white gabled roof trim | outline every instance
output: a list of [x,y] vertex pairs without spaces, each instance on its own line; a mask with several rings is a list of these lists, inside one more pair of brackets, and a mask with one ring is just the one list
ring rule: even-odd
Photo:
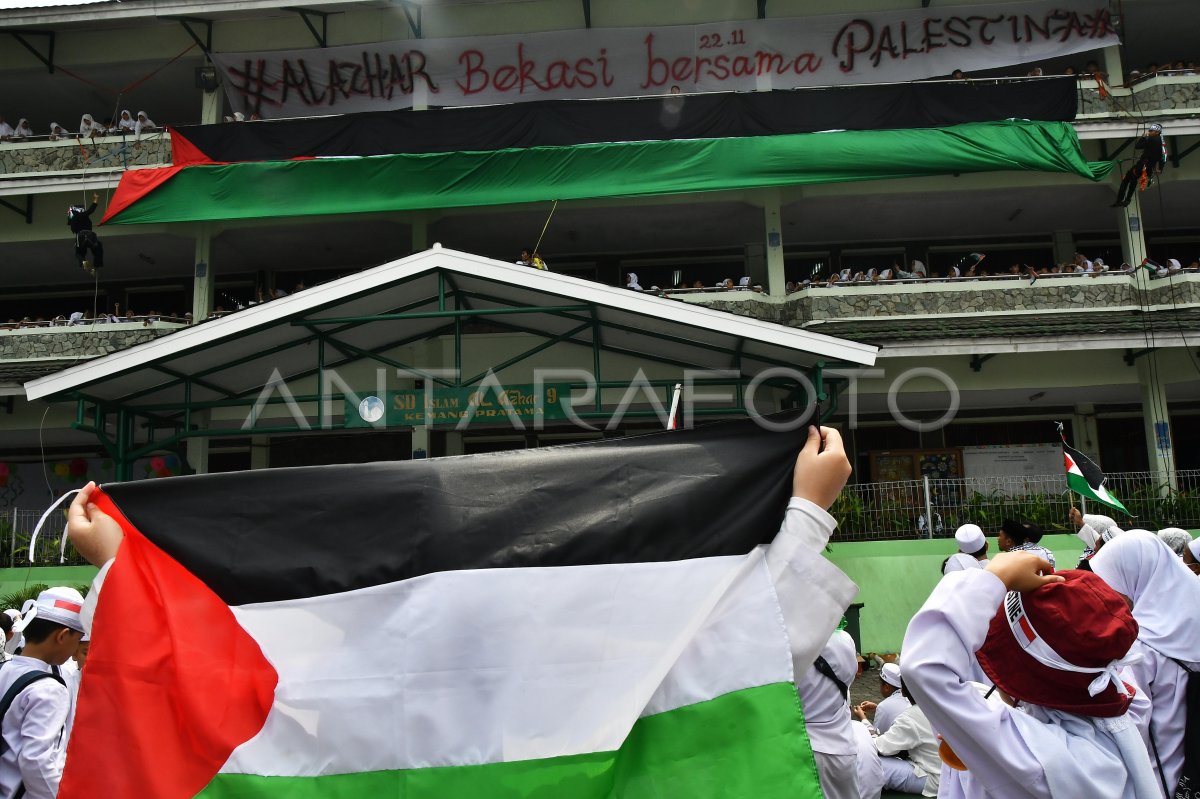
[[[173,359],[224,340],[231,342],[259,330],[290,323],[292,319],[325,305],[322,316],[337,317],[339,299],[360,301],[364,293],[394,285],[415,276],[438,269],[538,293],[545,294],[706,331],[816,357],[864,365],[874,364],[877,347],[736,315],[692,304],[641,294],[579,278],[537,270],[436,246],[432,249],[216,319],[25,383],[28,400],[36,400],[76,390],[113,376]],[[305,329],[297,328],[298,340]],[[252,352],[253,344],[242,344]]]

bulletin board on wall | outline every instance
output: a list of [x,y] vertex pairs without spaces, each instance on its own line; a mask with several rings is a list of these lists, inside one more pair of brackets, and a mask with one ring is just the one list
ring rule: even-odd
[[873,451],[869,453],[870,477],[871,482],[886,482],[904,480],[919,480],[927,474],[931,480],[939,480],[959,478],[963,476],[962,451],[958,448],[947,449],[904,449]]

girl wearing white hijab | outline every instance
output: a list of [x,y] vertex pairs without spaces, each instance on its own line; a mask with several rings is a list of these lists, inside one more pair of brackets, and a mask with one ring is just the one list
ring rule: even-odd
[[91,114],[84,114],[81,120],[79,134],[81,138],[85,138],[104,134],[103,126],[96,122]]
[[27,118],[21,118],[13,133],[13,140],[30,138],[34,136],[34,132],[29,125]]
[[1200,583],[1172,550],[1155,535],[1146,531],[1131,530],[1109,542],[1091,558],[1092,570],[1114,589],[1132,600],[1132,613],[1139,626],[1138,639],[1131,652],[1143,654],[1142,660],[1129,667],[1138,684],[1146,689],[1152,704],[1150,727],[1151,759],[1166,796],[1173,796],[1184,764],[1184,734],[1187,721],[1186,693],[1189,669],[1200,669],[1200,617],[1195,614],[1200,605]]
[[111,132],[121,134],[136,132],[136,122],[128,110],[122,110],[119,119]]
[[157,129],[155,123],[148,117],[144,111],[138,111],[135,127],[135,132],[139,135],[143,132],[153,131]]
[[56,141],[66,139],[70,137],[70,134],[56,122],[50,122],[50,134],[49,139],[52,141]]
[[638,278],[637,274],[632,272],[627,274],[627,281],[625,288],[638,291],[642,291],[642,288],[638,282]]

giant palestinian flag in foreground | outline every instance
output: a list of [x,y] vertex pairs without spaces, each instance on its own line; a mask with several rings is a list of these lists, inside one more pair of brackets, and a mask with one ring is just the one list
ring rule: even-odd
[[803,440],[741,423],[547,449],[398,463],[286,469],[106,485],[97,502],[127,533],[119,555],[102,577],[93,640],[60,798],[310,797],[691,797],[820,797],[820,790],[793,684],[793,669],[807,669],[825,642],[856,588],[820,554],[833,522],[822,512],[793,500],[782,532],[794,458]]

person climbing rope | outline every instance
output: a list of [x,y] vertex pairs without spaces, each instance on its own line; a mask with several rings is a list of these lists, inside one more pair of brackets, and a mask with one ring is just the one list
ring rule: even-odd
[[1157,123],[1150,125],[1145,135],[1141,136],[1135,146],[1142,152],[1122,180],[1116,201],[1112,207],[1127,207],[1133,199],[1135,187],[1144,191],[1150,184],[1154,176],[1160,175],[1167,159],[1167,152],[1161,124]]
[[[75,254],[80,266],[87,272],[92,273],[103,266],[103,247],[98,237],[92,229],[91,214],[96,210],[99,197],[98,193],[93,193],[92,203],[86,210],[81,206],[73,205],[68,208],[68,224],[75,237]],[[92,261],[86,260],[89,249],[92,254]]]

